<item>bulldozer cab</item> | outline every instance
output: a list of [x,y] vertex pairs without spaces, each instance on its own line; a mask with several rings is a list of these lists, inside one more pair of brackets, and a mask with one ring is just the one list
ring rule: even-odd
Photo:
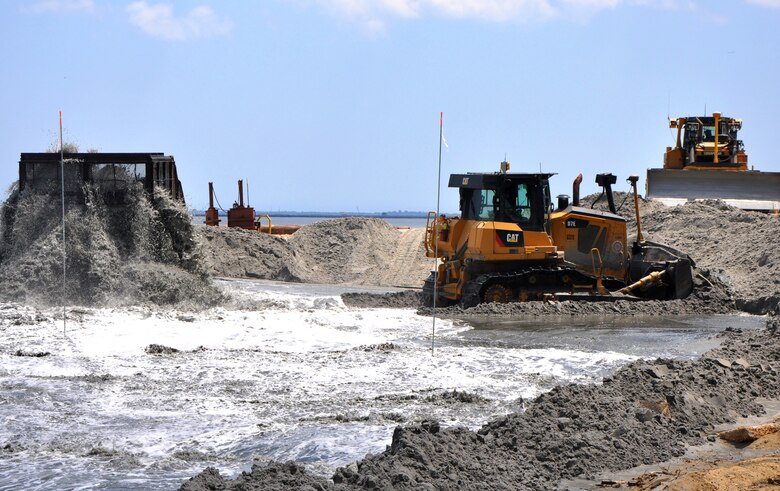
[[550,201],[549,178],[552,174],[498,174],[454,174],[450,176],[449,187],[460,187],[460,209],[462,218],[468,220],[504,222],[518,224],[523,230],[534,231],[545,231],[546,212],[549,208]]
[[720,118],[716,128],[716,122],[714,117],[696,117],[698,118],[688,119],[684,125],[684,137],[685,147],[702,143],[714,143],[717,134],[720,145],[727,145],[733,140],[737,140],[737,132],[741,126],[738,121],[731,118]]

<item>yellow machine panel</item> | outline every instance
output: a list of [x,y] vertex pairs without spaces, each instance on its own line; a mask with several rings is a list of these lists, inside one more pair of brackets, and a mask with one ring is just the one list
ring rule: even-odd
[[626,281],[628,255],[627,251],[626,224],[624,220],[614,215],[579,207],[571,207],[564,211],[553,213],[552,218],[552,239],[559,251],[563,252],[567,261],[577,265],[584,269],[591,263],[595,269],[598,265],[598,258],[591,252],[594,248],[598,250],[603,266],[603,275]]

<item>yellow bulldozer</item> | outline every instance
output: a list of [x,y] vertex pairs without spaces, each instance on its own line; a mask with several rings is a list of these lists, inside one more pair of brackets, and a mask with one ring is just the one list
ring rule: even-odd
[[780,208],[780,173],[755,171],[748,167],[748,157],[738,134],[742,127],[742,120],[723,116],[717,112],[710,116],[698,116],[677,118],[669,121],[669,127],[676,130],[676,147],[666,147],[663,169],[647,169],[646,196],[670,205],[677,205],[691,200],[718,199],[738,208],[776,213]]
[[[631,299],[676,299],[688,297],[693,287],[691,258],[673,248],[645,241],[642,236],[637,214],[637,238],[629,247],[626,219],[617,214],[611,187],[617,181],[613,174],[598,174],[596,180],[607,199],[610,212],[579,206],[579,187],[582,175],[575,179],[571,204],[567,195],[558,196],[557,210],[553,208],[549,183],[551,173],[509,173],[509,163],[501,162],[501,172],[456,174],[450,176],[449,187],[459,188],[461,217],[437,216],[435,212],[430,212],[425,235],[426,256],[439,259],[437,267],[423,285],[423,302],[430,306],[459,303],[467,307],[483,303],[558,299],[597,300]],[[634,189],[634,200],[637,207],[636,176],[628,178]]]

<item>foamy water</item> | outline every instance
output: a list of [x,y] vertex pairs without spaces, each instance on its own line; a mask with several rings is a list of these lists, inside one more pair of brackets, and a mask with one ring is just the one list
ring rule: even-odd
[[[243,292],[252,310],[215,309],[198,314],[132,309],[72,309],[65,337],[56,310],[44,312],[13,305],[0,306],[0,385],[0,489],[175,489],[185,480],[211,464],[229,476],[249,467],[254,459],[300,460],[326,475],[368,453],[384,451],[395,426],[433,418],[445,424],[476,428],[495,416],[522,409],[523,402],[560,383],[594,381],[639,356],[667,355],[672,344],[678,355],[687,355],[679,341],[703,339],[712,327],[677,329],[678,335],[647,335],[637,343],[636,334],[613,329],[611,339],[600,326],[578,331],[580,336],[610,340],[581,345],[544,339],[537,329],[515,329],[504,324],[499,330],[441,319],[436,322],[436,350],[431,354],[431,319],[403,309],[361,309],[344,307],[336,287],[251,282],[223,282],[226,289]],[[180,350],[169,354],[149,354],[144,351],[152,343]],[[43,357],[13,356],[19,349],[27,354],[49,352]],[[702,347],[699,343],[689,343],[689,355]]]

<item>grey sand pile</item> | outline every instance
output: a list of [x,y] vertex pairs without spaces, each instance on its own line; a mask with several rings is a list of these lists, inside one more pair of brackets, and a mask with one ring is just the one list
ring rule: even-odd
[[67,305],[134,305],[143,304],[191,306],[213,305],[220,301],[221,295],[213,285],[197,255],[191,220],[183,206],[171,200],[165,192],[156,191],[150,196],[138,185],[129,185],[125,205],[109,206],[88,183],[84,188],[85,200],[66,203],[65,240],[66,262],[64,299],[63,287],[61,203],[49,195],[14,191],[3,207],[2,236],[0,243],[0,293],[6,300],[44,305],[58,305],[64,300]]

